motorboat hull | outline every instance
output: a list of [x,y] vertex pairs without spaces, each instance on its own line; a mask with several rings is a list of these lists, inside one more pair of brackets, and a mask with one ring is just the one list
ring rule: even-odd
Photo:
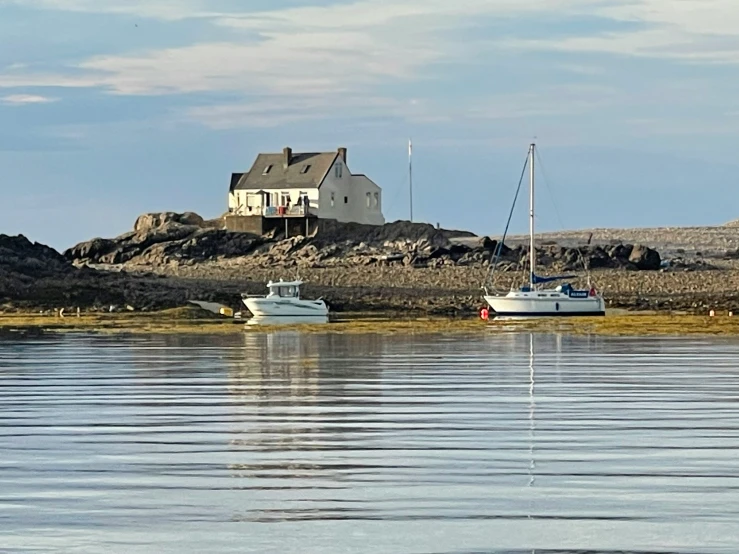
[[605,303],[602,297],[598,296],[574,297],[558,292],[541,292],[530,292],[510,293],[505,296],[485,296],[485,300],[492,309],[495,317],[574,317],[605,316]]
[[278,317],[282,316],[295,317],[319,317],[328,315],[328,308],[323,300],[307,300],[295,298],[273,297],[261,297],[259,298],[244,298],[243,302],[252,315],[256,317]]

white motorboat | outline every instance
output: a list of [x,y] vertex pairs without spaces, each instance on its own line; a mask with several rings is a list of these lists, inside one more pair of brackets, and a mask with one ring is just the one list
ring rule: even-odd
[[265,296],[242,295],[243,302],[254,317],[276,317],[280,316],[301,317],[326,317],[328,313],[328,307],[322,299],[310,300],[300,298],[300,286],[304,283],[300,281],[285,281],[281,280],[276,282],[270,281],[267,285],[269,293]]
[[[539,287],[545,284],[575,278],[571,276],[542,277],[536,274],[536,258],[534,224],[535,144],[530,144],[528,160],[530,175],[530,208],[529,212],[530,226],[529,267],[527,283],[522,286],[503,293],[489,293],[486,283],[484,299],[494,312],[491,316],[502,317],[605,316],[605,301],[592,285],[588,275],[588,288],[584,290],[576,290],[568,282],[551,289]],[[494,259],[490,267],[493,273],[497,260]],[[495,257],[499,254],[503,242],[501,242]]]

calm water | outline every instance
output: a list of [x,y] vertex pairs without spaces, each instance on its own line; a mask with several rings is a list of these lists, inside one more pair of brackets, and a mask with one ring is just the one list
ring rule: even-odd
[[284,332],[233,336],[0,338],[0,552],[83,552],[478,553],[738,553],[739,544],[739,342],[722,340],[581,338],[520,334],[492,334],[487,337],[403,337],[307,335]]

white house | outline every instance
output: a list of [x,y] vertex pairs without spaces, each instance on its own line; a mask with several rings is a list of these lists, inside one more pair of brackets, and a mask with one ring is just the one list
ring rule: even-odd
[[336,152],[320,153],[293,153],[292,148],[285,148],[282,153],[259,153],[249,173],[233,173],[229,193],[229,211],[230,215],[267,217],[284,215],[317,217],[321,219],[332,219],[342,222],[352,222],[382,226],[385,222],[382,212],[382,189],[365,175],[352,173],[347,164],[347,148],[339,148]]

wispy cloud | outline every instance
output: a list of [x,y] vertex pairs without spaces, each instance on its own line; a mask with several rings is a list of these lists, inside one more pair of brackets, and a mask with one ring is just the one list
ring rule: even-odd
[[500,47],[530,49],[534,50],[603,53],[627,56],[647,57],[696,63],[739,63],[739,38],[736,34],[736,29],[739,24],[739,5],[733,0],[622,0],[605,6],[595,7],[593,13],[616,22],[640,24],[638,28],[621,32],[593,32],[555,39],[513,39],[502,41]]
[[105,14],[134,16],[144,18],[173,21],[185,19],[214,17],[229,13],[215,11],[207,5],[217,4],[218,0],[209,2],[194,0],[0,0],[0,8],[4,5],[14,5],[32,9]]
[[330,118],[332,112],[337,119],[347,112],[359,113],[367,117],[407,116],[418,111],[418,106],[410,102],[404,102],[386,98],[360,95],[335,98],[331,96],[323,97],[319,96],[299,98],[284,96],[237,103],[193,107],[185,111],[188,117],[214,129],[227,129],[243,127],[277,127],[286,123]]
[[39,95],[17,94],[19,95],[11,95],[0,97],[0,102],[11,105],[15,105],[44,104],[50,103],[58,101],[58,99]]
[[[739,63],[739,41],[734,30],[739,24],[739,5],[733,0],[473,0],[397,0],[356,0],[350,3],[254,11],[230,1],[178,0],[0,0],[36,8],[145,17],[167,21],[194,19],[228,30],[228,40],[118,55],[96,56],[51,73],[35,73],[23,66],[0,74],[0,87],[61,87],[100,88],[108,93],[131,96],[229,92],[245,100],[196,106],[185,110],[187,116],[217,128],[244,124],[269,126],[295,119],[309,119],[328,115],[343,107],[366,113],[408,113],[407,99],[387,91],[390,84],[413,84],[438,75],[440,66],[451,67],[461,62],[484,67],[487,59],[510,55],[518,50],[575,53],[592,53],[655,58],[694,63]],[[585,111],[617,96],[595,89],[564,92],[548,101],[515,97],[494,108],[473,108],[469,112],[491,117]],[[557,37],[528,38],[527,23],[545,17],[562,21],[586,15],[621,24],[622,31],[577,28]],[[598,64],[566,62],[558,66],[574,79],[603,76]],[[464,31],[483,21],[505,23],[505,32],[468,36]],[[427,101],[415,107],[416,117],[439,117],[439,106]],[[446,109],[458,111],[451,103]]]
[[[228,123],[224,114],[238,114],[237,119],[272,121],[285,119],[286,97],[311,105],[325,115],[354,96],[351,107],[368,113],[383,105],[389,108],[407,100],[390,96],[381,89],[391,83],[408,83],[433,74],[436,63],[453,63],[481,52],[479,41],[462,39],[461,30],[481,17],[510,17],[603,4],[605,0],[533,0],[523,3],[515,0],[404,0],[391,4],[383,0],[358,0],[353,3],[257,11],[233,10],[207,11],[203,3],[192,0],[181,3],[154,0],[127,2],[94,2],[90,0],[29,0],[31,4],[41,8],[135,14],[161,18],[202,18],[241,37],[227,42],[209,42],[130,55],[97,56],[77,63],[75,67],[56,73],[35,73],[28,71],[0,72],[0,87],[96,87],[117,95],[155,95],[221,92],[239,93],[251,101],[221,106],[194,108],[188,112],[199,119],[206,118],[218,126]],[[306,118],[304,111],[295,117]],[[270,111],[280,112],[272,118]]]

